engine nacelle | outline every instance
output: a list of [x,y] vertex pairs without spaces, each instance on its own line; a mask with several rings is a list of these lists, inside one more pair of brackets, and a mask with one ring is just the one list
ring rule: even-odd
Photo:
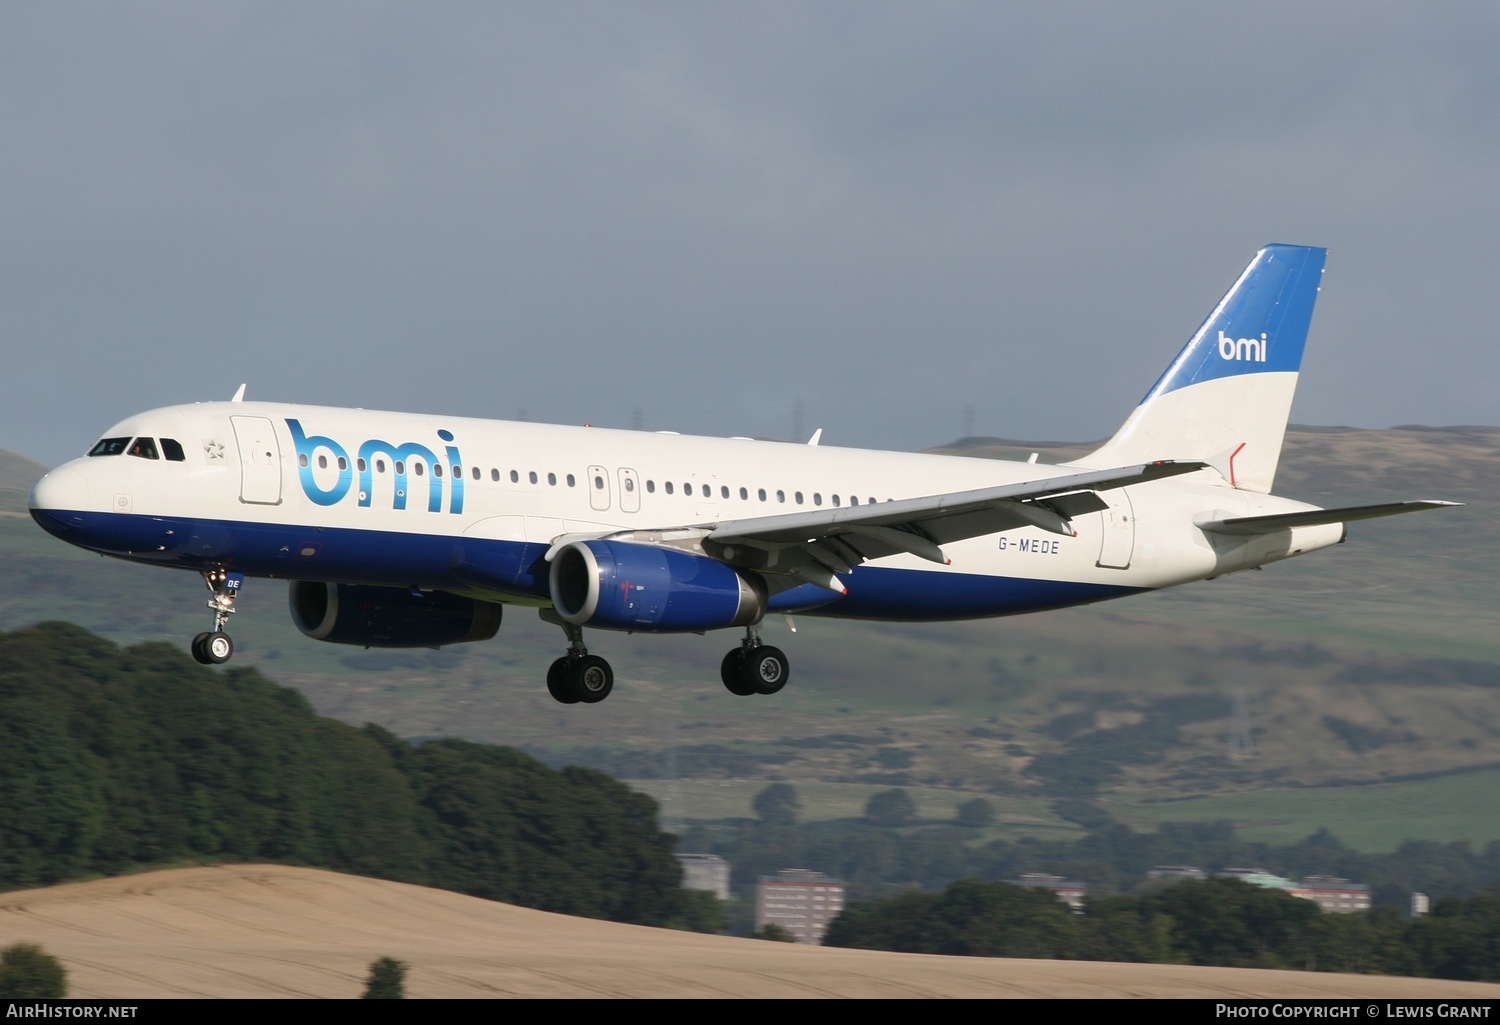
[[438,591],[414,595],[408,589],[305,581],[291,581],[289,599],[292,621],[304,635],[327,642],[386,648],[436,647],[493,638],[500,627],[503,606]]
[[766,588],[761,580],[714,559],[668,547],[628,542],[580,541],[568,544],[554,556],[550,571],[550,591],[555,610],[570,624],[646,632],[697,631],[757,623],[766,609]]

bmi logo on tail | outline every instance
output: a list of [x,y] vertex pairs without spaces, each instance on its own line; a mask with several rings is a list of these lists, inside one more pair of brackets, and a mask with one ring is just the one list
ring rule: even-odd
[[1267,342],[1267,334],[1263,332],[1258,338],[1242,338],[1236,339],[1226,336],[1221,328],[1218,339],[1218,350],[1222,359],[1230,361],[1266,362]]

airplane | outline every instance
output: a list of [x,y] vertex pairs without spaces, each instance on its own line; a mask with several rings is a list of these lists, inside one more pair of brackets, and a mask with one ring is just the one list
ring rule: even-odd
[[585,647],[583,629],[668,633],[743,628],[743,638],[721,662],[721,682],[736,696],[777,693],[791,675],[785,652],[760,640],[763,617],[775,613],[892,621],[954,620],[1011,615],[1092,603],[1250,569],[1343,542],[1349,522],[1458,504],[1432,500],[1325,509],[1270,494],[1326,257],[1323,248],[1273,244],[1260,250],[1115,434],[1091,454],[1060,465],[831,447],[742,438],[718,438],[245,401],[243,384],[232,400],[160,408],[125,419],[86,453],[45,475],[29,495],[30,514],[48,533],[93,552],[202,574],[215,622],[189,646],[200,664],[223,664],[235,651],[225,627],[245,578],[287,579],[291,620],[311,639],[370,647],[435,647],[494,638],[506,605],[529,606],[565,632],[568,647],[545,674],[549,693],[561,703],[598,703],[613,689],[613,668]]

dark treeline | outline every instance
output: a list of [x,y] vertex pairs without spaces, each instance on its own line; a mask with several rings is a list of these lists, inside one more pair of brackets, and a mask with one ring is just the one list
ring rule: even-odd
[[1023,889],[998,882],[963,879],[940,893],[913,891],[878,900],[851,903],[825,936],[825,945],[955,955],[1123,961],[1372,973],[1500,982],[1500,887],[1481,897],[1441,900],[1429,916],[1408,920],[1389,907],[1361,914],[1323,914],[1312,902],[1229,878],[1184,882],[1137,897],[1120,895],[1088,900],[1084,914],[1074,914],[1048,891]]
[[760,819],[695,826],[685,831],[680,849],[720,854],[733,864],[735,890],[747,895],[757,878],[791,866],[811,868],[842,878],[856,898],[878,897],[892,886],[917,886],[932,892],[961,879],[1012,880],[1027,872],[1045,872],[1088,883],[1093,894],[1132,893],[1147,885],[1150,869],[1162,865],[1193,865],[1210,872],[1233,866],[1261,868],[1294,879],[1313,874],[1339,876],[1370,885],[1375,904],[1405,909],[1414,890],[1436,898],[1476,896],[1500,882],[1500,841],[1476,851],[1468,842],[1408,841],[1391,853],[1370,854],[1352,850],[1325,829],[1289,846],[1238,840],[1231,822],[1167,823],[1152,832],[1138,832],[1107,819],[1077,839],[982,840],[983,830],[950,822],[919,822],[911,818],[880,826],[879,816],[799,824],[785,797],[776,807],[758,811]]
[[373,725],[359,729],[316,715],[299,692],[272,684],[253,670],[208,671],[168,644],[148,644],[122,649],[70,624],[50,623],[0,636],[0,888],[11,889],[181,862],[264,860],[313,866],[428,885],[563,913],[646,924],[697,925],[705,904],[680,890],[674,837],[659,831],[655,801],[592,769],[556,771],[512,749],[448,740],[412,745]]

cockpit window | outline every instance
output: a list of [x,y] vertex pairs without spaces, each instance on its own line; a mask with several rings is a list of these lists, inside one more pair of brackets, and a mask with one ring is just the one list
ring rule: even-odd
[[161,438],[160,442],[163,455],[168,461],[185,461],[185,454],[183,448],[176,440],[168,438]]
[[87,453],[89,457],[118,455],[123,453],[130,442],[130,437],[106,438],[101,440]]
[[127,451],[128,455],[154,460],[159,458],[157,449],[154,439],[147,437],[142,437],[136,439]]

